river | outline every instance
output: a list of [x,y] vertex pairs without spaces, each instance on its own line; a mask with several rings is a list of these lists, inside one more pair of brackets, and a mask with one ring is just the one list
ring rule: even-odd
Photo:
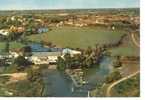
[[88,95],[88,91],[89,91],[95,88],[97,84],[103,84],[106,75],[108,75],[110,73],[113,67],[112,66],[112,58],[106,57],[105,56],[102,60],[102,61],[99,66],[94,67],[84,71],[85,73],[85,78],[88,82],[88,84],[83,86],[84,87],[79,88],[75,88],[73,85],[72,81],[63,73],[57,70],[44,70],[43,73],[43,78],[45,86],[44,87],[43,96],[50,97],[87,97]]

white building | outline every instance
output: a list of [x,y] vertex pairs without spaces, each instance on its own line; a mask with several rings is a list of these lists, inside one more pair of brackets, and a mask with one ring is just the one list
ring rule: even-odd
[[61,52],[32,52],[32,56],[28,58],[28,60],[37,65],[46,64],[55,64],[57,61],[59,56],[63,58],[65,54],[69,54],[68,53],[73,57],[74,55],[81,54],[81,52],[79,51],[69,49],[65,49]]
[[9,31],[4,29],[3,29],[1,30],[0,31],[0,35],[7,36],[9,35]]
[[44,64],[56,63],[57,61],[58,56],[61,56],[61,52],[32,52],[32,55],[29,59],[31,62],[37,65]]
[[20,56],[20,54],[16,52],[11,51],[9,52],[11,56],[11,57],[16,58],[19,56]]
[[62,58],[65,54],[69,54],[73,57],[75,55],[81,54],[81,51],[72,50],[68,48],[67,48],[63,50],[62,53]]

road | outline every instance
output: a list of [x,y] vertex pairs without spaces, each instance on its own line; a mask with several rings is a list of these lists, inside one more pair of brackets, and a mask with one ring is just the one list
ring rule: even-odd
[[[106,94],[107,97],[110,97],[111,95],[111,91],[113,87],[122,82],[138,74],[139,72],[140,74],[140,70],[135,71],[137,72],[132,73],[128,73],[127,77],[124,73],[125,76],[119,80],[111,84],[108,88]],[[135,36],[134,33],[131,33],[131,37],[134,44],[138,47],[140,47],[140,46],[136,39],[135,40]],[[131,69],[126,69],[129,70]],[[125,71],[120,71],[123,72]],[[135,70],[136,70],[136,69],[135,68]],[[127,72],[127,71],[126,70],[126,72]],[[123,73],[122,72],[122,74],[123,74]]]
[[113,87],[122,82],[138,74],[140,71],[139,70],[134,73],[122,78],[119,80],[111,84],[108,88],[106,94],[107,97],[110,97],[111,95],[111,91]]
[[136,41],[134,33],[131,33],[131,37],[134,44],[138,47],[140,47],[139,43]]

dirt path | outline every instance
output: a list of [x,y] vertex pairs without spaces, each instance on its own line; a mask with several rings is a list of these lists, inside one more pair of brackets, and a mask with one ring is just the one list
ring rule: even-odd
[[10,78],[8,82],[6,84],[12,83],[15,82],[22,80],[25,80],[27,77],[27,73],[14,73],[10,74],[0,74],[1,77],[5,76],[9,76]]
[[111,84],[108,88],[106,94],[107,97],[110,97],[111,95],[111,91],[113,87],[122,82],[138,74],[140,71],[138,69],[138,71],[125,77],[124,77],[121,79]]
[[140,47],[139,43],[136,41],[134,33],[131,33],[131,37],[134,44],[138,47]]

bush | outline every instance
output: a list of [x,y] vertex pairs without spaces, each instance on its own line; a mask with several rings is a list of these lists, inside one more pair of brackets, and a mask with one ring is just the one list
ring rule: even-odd
[[106,83],[110,83],[115,81],[121,78],[122,77],[119,71],[115,71],[113,72],[109,75],[106,77]]

